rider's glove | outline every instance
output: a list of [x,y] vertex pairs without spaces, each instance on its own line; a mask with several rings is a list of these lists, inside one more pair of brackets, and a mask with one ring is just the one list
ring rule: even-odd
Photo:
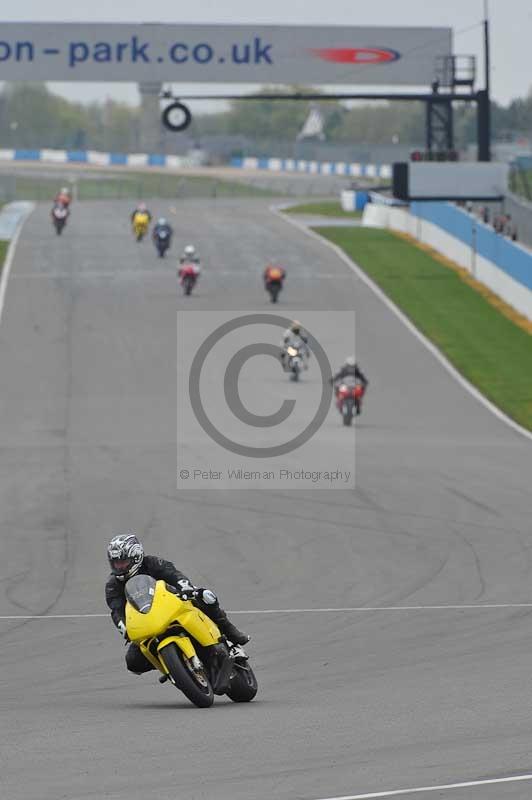
[[198,590],[186,579],[182,579],[178,581],[178,592],[181,599],[186,600],[191,600],[196,598]]
[[127,629],[125,623],[121,620],[120,620],[117,625],[118,629],[126,642],[129,642],[129,638],[127,633]]
[[210,605],[215,605],[218,601],[216,594],[212,590],[208,589],[197,589],[197,595],[198,599],[202,599],[205,604]]

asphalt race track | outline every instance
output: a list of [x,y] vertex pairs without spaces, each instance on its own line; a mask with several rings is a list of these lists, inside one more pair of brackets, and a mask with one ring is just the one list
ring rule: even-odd
[[[269,213],[263,200],[188,202],[173,218],[177,246],[194,241],[205,259],[205,275],[191,299],[176,296],[174,260],[158,261],[149,241],[137,246],[128,233],[128,205],[103,202],[76,206],[63,237],[52,235],[47,206],[38,207],[25,225],[16,253],[0,329],[0,616],[81,615],[40,620],[0,619],[0,795],[7,800],[116,800],[151,797],[214,800],[307,800],[492,779],[532,772],[532,608],[514,606],[532,602],[532,444],[499,421],[462,389],[422,345],[330,250]],[[364,413],[354,430],[344,430],[333,409],[322,427],[327,458],[356,439],[357,491],[176,490],[176,308],[269,310],[258,275],[270,255],[283,259],[290,274],[279,308],[304,317],[306,308],[329,310],[333,346],[336,310],[357,309],[358,359],[371,381]],[[245,706],[218,699],[212,709],[202,712],[152,675],[137,677],[125,673],[123,644],[110,623],[104,614],[105,546],[111,534],[131,527],[139,532],[148,550],[171,558],[198,584],[214,586],[237,622],[254,636],[249,649],[261,686],[255,702]],[[530,798],[531,780],[402,795],[457,800]],[[304,408],[317,376],[311,370],[297,390]],[[258,404],[264,389],[259,371],[252,382]],[[277,609],[300,611],[266,614],[250,613]],[[348,355],[337,341],[338,361]],[[162,202],[154,211],[169,214]]]

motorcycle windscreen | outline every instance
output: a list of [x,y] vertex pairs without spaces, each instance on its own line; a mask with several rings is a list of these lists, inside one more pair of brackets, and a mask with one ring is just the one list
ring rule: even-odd
[[148,575],[137,575],[128,580],[125,587],[126,600],[139,612],[145,614],[149,612],[152,606],[155,594],[156,582],[154,578]]

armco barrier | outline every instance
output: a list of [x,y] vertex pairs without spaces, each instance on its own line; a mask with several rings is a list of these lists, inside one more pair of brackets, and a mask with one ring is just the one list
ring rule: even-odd
[[345,177],[354,177],[391,178],[391,166],[387,164],[376,164],[333,162],[323,162],[293,159],[245,157],[233,157],[230,162],[231,167],[264,170],[276,172],[301,173],[316,175],[335,175]]
[[[33,161],[46,163],[85,164],[97,166],[123,166],[134,167],[145,166],[177,168],[199,166],[194,158],[160,154],[141,154],[107,153],[88,150],[56,150],[44,148],[42,149],[0,149],[0,161]],[[391,179],[391,166],[387,164],[377,164],[334,162],[325,162],[291,159],[244,157],[231,158],[230,167],[256,169],[275,172],[302,173],[313,175],[378,178]]]

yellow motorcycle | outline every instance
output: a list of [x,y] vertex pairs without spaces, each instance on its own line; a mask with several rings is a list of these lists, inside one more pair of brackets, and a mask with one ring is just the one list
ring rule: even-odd
[[137,241],[140,242],[147,233],[148,232],[150,219],[148,214],[144,212],[139,211],[135,215],[133,219],[133,231]]
[[248,662],[248,657],[242,647],[228,642],[214,622],[193,605],[192,600],[198,595],[194,589],[178,589],[147,575],[137,575],[130,579],[125,586],[126,604],[125,622],[129,640],[137,644],[145,658],[162,674],[159,679],[161,683],[168,680],[186,696],[196,706],[203,708],[212,706],[215,694],[226,695],[235,702],[249,702],[255,697],[258,688],[256,678]]

